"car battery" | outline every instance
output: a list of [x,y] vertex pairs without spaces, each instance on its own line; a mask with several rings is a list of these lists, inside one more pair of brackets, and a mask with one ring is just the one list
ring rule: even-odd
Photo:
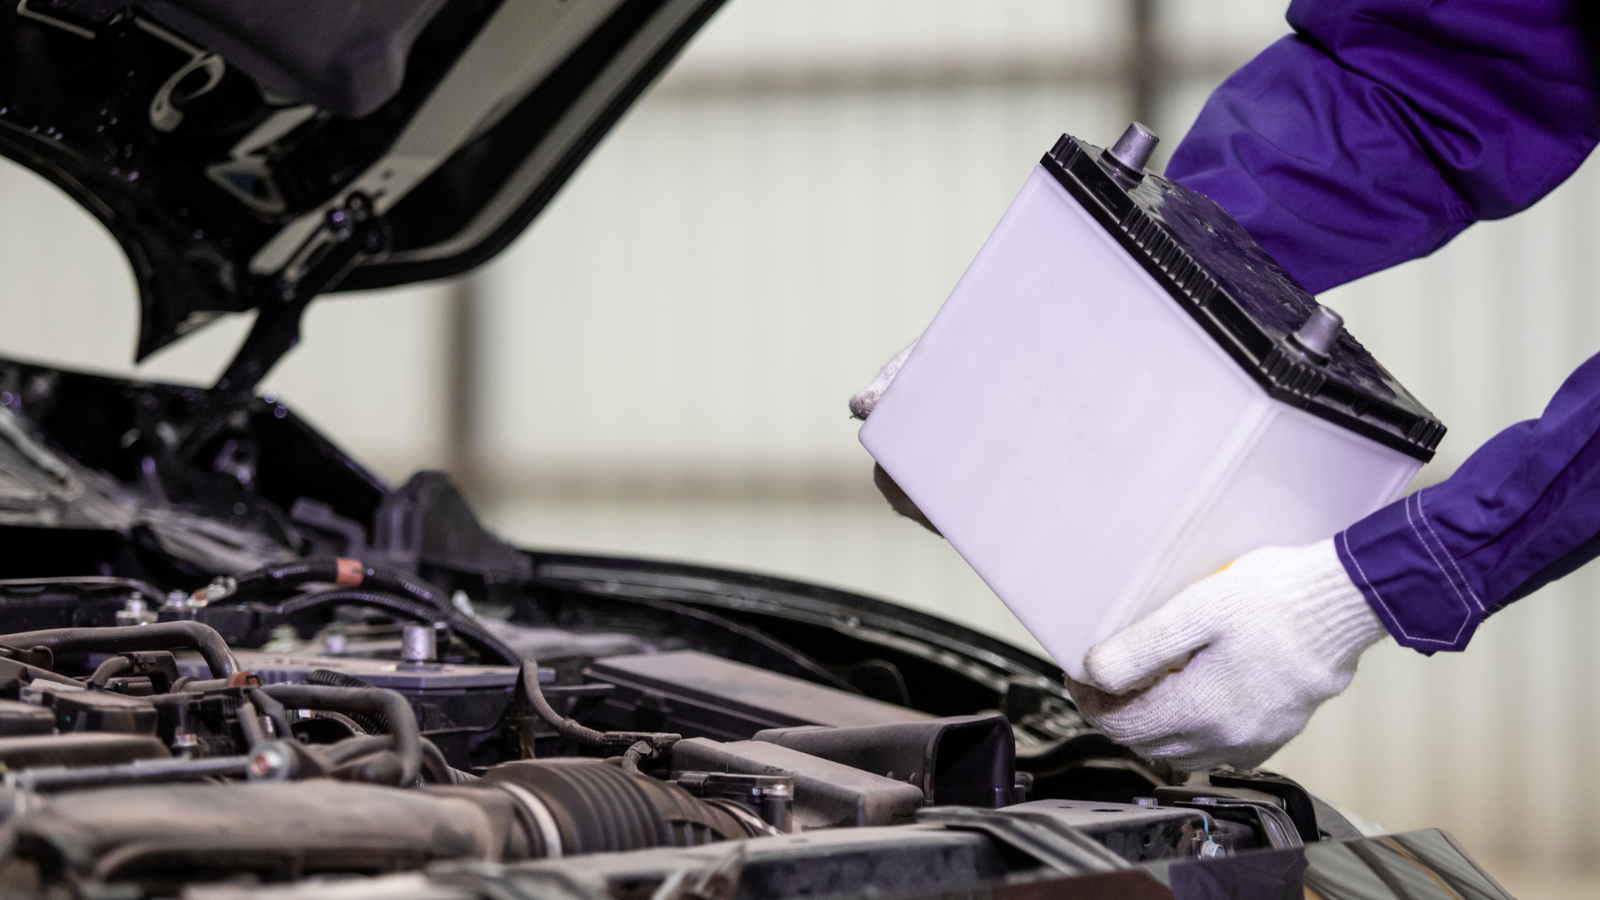
[[1306,544],[1330,536],[1396,498],[1432,454],[1446,429],[1215,202],[1143,168],[1157,139],[1137,124],[1107,151],[1066,135],[1041,161],[859,432],[866,449],[1069,674],[1081,679],[1087,649],[1150,612],[1182,590],[1258,546]]

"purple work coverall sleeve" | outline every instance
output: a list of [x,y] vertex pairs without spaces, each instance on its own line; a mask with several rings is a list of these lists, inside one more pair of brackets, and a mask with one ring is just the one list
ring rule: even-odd
[[[1600,104],[1577,10],[1592,0],[1294,0],[1287,16],[1296,33],[1275,43],[1216,90],[1168,166],[1168,176],[1217,200],[1306,287],[1315,293],[1432,252],[1477,220],[1507,217],[1533,204],[1572,174],[1600,137]],[[1597,356],[1571,376],[1540,419],[1510,427],[1478,450],[1450,479],[1385,508],[1338,535],[1335,544],[1345,566],[1397,642],[1423,652],[1463,649],[1484,616],[1600,554],[1600,360]]]

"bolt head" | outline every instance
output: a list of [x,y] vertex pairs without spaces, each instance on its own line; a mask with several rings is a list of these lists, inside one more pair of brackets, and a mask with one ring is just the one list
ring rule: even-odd
[[261,743],[252,753],[248,766],[248,778],[253,781],[283,781],[288,779],[292,772],[293,758],[288,750],[282,746],[279,741]]

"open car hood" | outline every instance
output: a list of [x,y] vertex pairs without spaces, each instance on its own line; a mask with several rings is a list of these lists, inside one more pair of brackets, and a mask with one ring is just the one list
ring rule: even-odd
[[298,338],[299,316],[313,296],[326,291],[377,288],[455,275],[489,259],[526,228],[614,123],[716,10],[720,0],[184,0],[25,0],[0,10],[0,152],[58,184],[102,221],[128,253],[141,297],[140,359],[223,313],[260,310],[256,327],[218,387],[247,392]]

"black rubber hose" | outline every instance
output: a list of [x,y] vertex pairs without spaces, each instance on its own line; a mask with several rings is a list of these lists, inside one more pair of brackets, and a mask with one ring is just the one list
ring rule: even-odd
[[385,720],[402,765],[400,786],[409,786],[415,783],[421,770],[421,740],[414,712],[403,696],[391,690],[376,688],[347,688],[285,683],[264,686],[259,690],[288,707],[332,710],[348,714],[352,712],[379,716]]
[[267,739],[261,724],[258,711],[250,700],[241,700],[236,709],[236,716],[246,740],[247,746],[252,752]]
[[430,740],[422,739],[422,769],[424,781],[432,784],[445,785],[455,784],[455,780],[451,774],[452,770],[442,753]]
[[250,699],[260,712],[272,722],[276,738],[283,740],[293,740],[294,736],[287,715],[287,710],[283,705],[255,686],[249,689]]
[[432,784],[451,785],[469,784],[481,780],[478,776],[452,767],[437,746],[430,739],[422,738],[424,778]]
[[393,745],[392,739],[387,735],[363,735],[346,738],[330,745],[324,745],[324,756],[330,765],[336,766],[357,758],[390,749]]
[[[322,749],[323,757],[332,768],[339,769],[352,762],[390,749],[393,745],[393,739],[387,735],[350,737],[331,745],[324,745]],[[420,741],[422,753],[422,773],[426,783],[438,785],[451,785],[468,784],[480,780],[477,776],[451,767],[442,753],[432,741],[424,737]]]
[[626,732],[601,732],[583,725],[575,720],[557,713],[544,696],[538,681],[537,661],[527,660],[523,663],[520,677],[523,691],[535,713],[564,737],[589,746],[623,751],[622,769],[631,774],[639,774],[639,761],[653,758],[668,750],[681,739],[681,735],[672,733]]
[[405,782],[402,770],[402,764],[394,751],[384,750],[366,756],[358,757],[333,768],[328,774],[335,779],[362,782],[370,784],[389,785],[404,787],[411,787],[415,782]]
[[131,670],[133,666],[132,661],[124,656],[115,656],[107,659],[98,666],[91,675],[88,680],[91,685],[102,687],[106,685],[110,679]]
[[227,679],[238,671],[237,664],[223,638],[211,627],[192,621],[175,621],[145,625],[89,628],[65,628],[0,635],[0,645],[23,651],[36,646],[45,646],[58,656],[64,653],[85,652],[117,653],[143,651],[193,649],[198,651],[208,665],[214,678]]
[[522,665],[521,679],[524,692],[535,713],[564,737],[589,746],[602,746],[605,742],[605,733],[585,726],[575,720],[557,713],[544,696],[538,680],[537,661],[529,660]]
[[393,593],[444,611],[453,609],[449,593],[442,588],[414,575],[385,567],[368,565],[354,559],[330,557],[314,557],[287,563],[267,566],[232,577],[236,593],[262,591],[266,592],[295,590],[305,584],[326,583],[351,588],[364,588]]
[[402,596],[374,591],[351,589],[335,589],[298,597],[281,603],[276,609],[277,613],[288,618],[328,606],[344,604],[373,606],[427,624],[437,621],[447,621],[455,633],[481,651],[486,651],[509,665],[518,665],[521,661],[517,653],[480,625],[452,608],[442,610]]
[[[452,768],[437,746],[430,739],[422,738],[420,742],[422,753],[422,772],[427,783],[444,785],[465,784],[480,780],[477,776]],[[389,735],[377,735],[348,738],[327,747],[324,754],[327,760],[337,767],[349,762],[390,748],[393,742]]]

